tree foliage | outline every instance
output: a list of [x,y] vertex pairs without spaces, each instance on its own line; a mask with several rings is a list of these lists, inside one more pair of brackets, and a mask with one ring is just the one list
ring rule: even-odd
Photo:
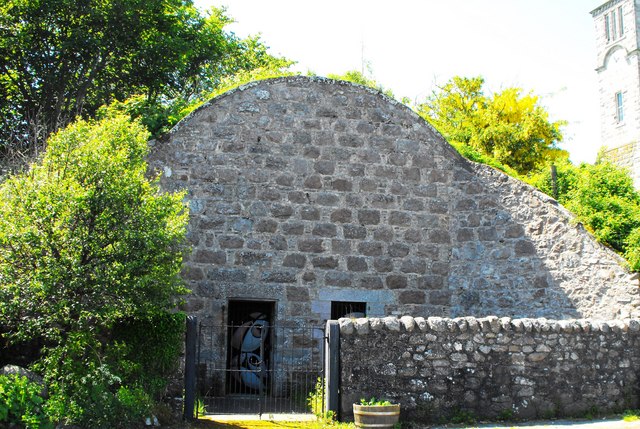
[[[132,123],[128,117],[113,115],[98,122],[80,120],[52,136],[43,158],[27,172],[8,178],[0,187],[0,322],[5,341],[12,343],[40,339],[45,346],[38,367],[44,373],[52,395],[49,406],[52,417],[80,422],[91,427],[117,427],[104,421],[104,415],[127,422],[150,404],[151,397],[163,387],[161,380],[175,362],[179,348],[183,316],[172,312],[178,296],[186,292],[179,275],[184,251],[187,215],[182,193],[172,194],[160,192],[156,181],[145,178],[148,133],[140,123]],[[150,337],[157,341],[149,345]]]
[[418,113],[433,125],[451,144],[464,151],[468,147],[513,169],[520,174],[527,174],[539,168],[549,161],[564,155],[556,146],[562,139],[561,128],[563,121],[550,122],[546,110],[538,104],[539,98],[531,94],[523,94],[519,88],[509,88],[489,96],[484,93],[484,79],[480,77],[469,78],[454,77],[417,107]]
[[134,95],[143,95],[147,109],[175,111],[199,96],[214,89],[226,75],[267,65],[287,67],[291,63],[285,59],[272,57],[257,37],[242,40],[223,30],[230,20],[221,9],[213,9],[204,15],[194,7],[191,0],[7,0],[0,7],[0,149],[17,151],[38,148],[49,134],[71,122],[77,116],[92,117],[99,107],[117,100],[121,102]]
[[360,71],[354,70],[350,70],[342,74],[330,74],[326,77],[333,79],[346,81],[358,84],[375,89],[381,92],[391,98],[396,98],[391,90],[386,88],[380,84],[372,77],[368,77]]
[[556,183],[554,187],[550,168],[545,170],[529,178],[530,183],[549,195],[553,196],[569,210],[573,212],[581,223],[601,242],[609,246],[626,257],[633,270],[640,271],[640,195],[634,187],[632,179],[626,170],[607,162],[599,162],[595,164],[583,164],[575,166],[567,160],[556,164]]
[[[627,171],[607,162],[575,166],[568,160],[568,153],[557,148],[557,143],[562,140],[561,127],[564,121],[550,122],[547,113],[538,103],[538,98],[530,94],[522,95],[519,88],[509,88],[490,96],[485,95],[483,88],[484,80],[480,77],[470,78],[454,77],[423,103],[417,106],[418,113],[431,123],[463,156],[499,169],[514,177],[522,178],[557,200],[576,215],[577,220],[583,224],[598,240],[624,256],[633,270],[640,271],[640,198]],[[555,171],[555,181],[551,173],[552,165]]]
[[[212,98],[249,82],[285,76],[290,76],[296,73],[275,63],[265,66],[239,72],[220,78],[215,88],[189,100],[179,98],[168,104],[151,103],[145,96],[140,95],[131,97],[122,102],[115,102],[108,106],[107,110],[116,110],[138,120],[155,136],[168,132],[172,127],[191,112]],[[102,109],[98,109],[97,117],[103,116]]]

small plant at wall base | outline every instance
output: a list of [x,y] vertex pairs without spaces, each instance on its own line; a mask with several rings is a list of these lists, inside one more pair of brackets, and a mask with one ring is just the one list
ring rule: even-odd
[[476,416],[470,411],[459,409],[455,411],[450,420],[452,423],[459,424],[476,424],[477,420]]
[[514,414],[513,409],[509,408],[507,408],[500,412],[497,418],[498,421],[509,421],[513,420],[514,416]]
[[196,416],[203,416],[206,414],[207,410],[206,411],[206,406],[202,398],[198,398],[196,402]]
[[598,407],[594,406],[590,406],[586,413],[584,417],[589,420],[593,420],[599,416],[600,414]]
[[335,421],[335,413],[332,411],[325,411],[326,397],[324,384],[322,378],[318,377],[314,389],[309,394],[307,398],[307,403],[310,410],[317,418],[327,423]]
[[360,405],[369,406],[385,406],[392,405],[391,401],[386,400],[376,399],[375,397],[371,397],[370,399],[361,398],[360,401]]

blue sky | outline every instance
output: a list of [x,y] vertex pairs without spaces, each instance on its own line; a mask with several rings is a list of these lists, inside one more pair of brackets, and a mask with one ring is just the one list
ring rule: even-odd
[[569,151],[574,162],[593,162],[601,145],[598,112],[597,78],[595,68],[594,23],[589,12],[605,1],[601,0],[358,0],[323,0],[315,2],[299,0],[194,0],[199,8],[226,6],[228,15],[237,21],[227,28],[241,37],[259,34],[274,54],[280,54],[298,62],[296,67],[303,72],[310,70],[321,75],[362,69],[363,63],[368,64],[374,78],[398,96],[420,101],[432,92],[436,84],[445,82],[454,75],[469,76],[482,75],[490,92],[506,87],[516,86],[541,96],[541,104],[549,110],[552,120],[566,120],[569,124],[564,128],[565,140],[560,146]]

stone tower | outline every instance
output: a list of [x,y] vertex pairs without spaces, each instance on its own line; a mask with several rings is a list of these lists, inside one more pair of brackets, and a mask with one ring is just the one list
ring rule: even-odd
[[629,168],[636,186],[640,188],[640,32],[640,0],[609,0],[591,12],[595,25],[597,59],[596,70],[598,74],[600,101],[601,133],[602,143],[607,149],[605,156],[616,164]]

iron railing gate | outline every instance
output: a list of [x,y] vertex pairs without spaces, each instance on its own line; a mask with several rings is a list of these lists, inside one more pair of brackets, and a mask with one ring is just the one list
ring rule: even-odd
[[315,412],[324,408],[324,351],[326,340],[323,327],[276,324],[270,325],[265,321],[257,320],[239,325],[212,325],[200,324],[197,357],[197,389],[200,399],[197,413],[216,414],[279,414],[312,412],[308,399],[312,392],[320,390],[315,396]]

